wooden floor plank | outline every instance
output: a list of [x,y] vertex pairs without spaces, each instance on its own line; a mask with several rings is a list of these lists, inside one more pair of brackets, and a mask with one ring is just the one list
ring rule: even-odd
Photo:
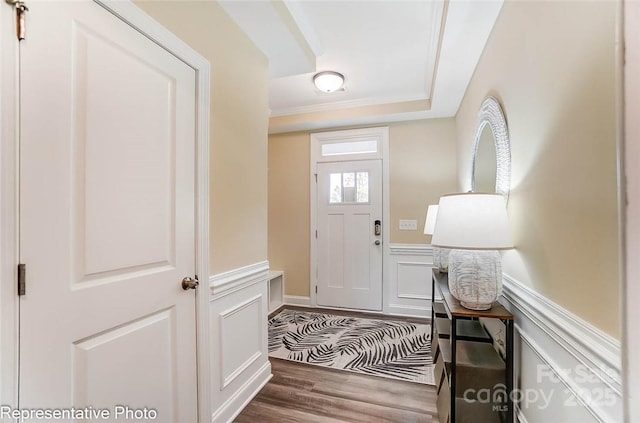
[[372,422],[387,423],[432,423],[437,421],[437,413],[435,404],[436,392],[433,386],[365,375],[271,358],[273,378],[247,406],[235,421],[240,423],[249,422],[321,422],[332,423],[339,422],[368,423]]
[[[270,381],[247,406],[235,420],[239,423],[259,422],[264,423],[420,423],[437,423],[436,390],[433,386],[373,376],[272,358],[271,360],[273,377]],[[304,311],[311,311],[374,319],[386,319],[407,321],[429,325],[430,319],[387,316],[362,312],[285,306],[286,308]],[[279,309],[270,315],[271,318],[283,309]]]

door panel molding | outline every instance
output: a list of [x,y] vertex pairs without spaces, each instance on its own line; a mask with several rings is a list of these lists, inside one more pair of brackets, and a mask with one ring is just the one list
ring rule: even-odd
[[[390,247],[390,213],[389,190],[389,127],[376,127],[314,133],[310,133],[310,279],[310,302],[312,307],[317,307],[317,299],[316,294],[318,254],[316,232],[318,223],[317,208],[317,186],[316,175],[318,174],[317,165],[322,162],[351,161],[377,159],[381,159],[382,163],[382,237],[383,241],[382,250],[383,263],[382,276],[382,308],[384,313],[387,307],[386,302],[385,289],[387,281],[386,274],[389,259]],[[378,148],[374,153],[335,155],[323,157],[321,152],[322,144],[376,139]]]
[[[0,8],[0,51],[2,55],[0,70],[0,81],[2,92],[0,106],[0,135],[3,141],[1,146],[0,189],[1,206],[0,211],[0,249],[1,253],[0,270],[0,313],[2,325],[2,334],[0,340],[0,375],[1,381],[0,401],[6,405],[17,406],[18,360],[18,298],[15,285],[17,269],[18,182],[16,174],[18,169],[17,142],[17,112],[18,108],[17,59],[18,42],[15,38],[15,18],[13,8],[3,2]],[[209,119],[210,97],[210,64],[206,59],[129,1],[115,0],[93,0],[98,4],[182,61],[195,71],[196,79],[196,155],[195,171],[196,187],[196,272],[204,278],[209,274],[208,252],[209,248]],[[209,291],[201,288],[197,293],[196,307],[198,386],[198,421],[205,422],[211,419],[210,399],[209,323]]]

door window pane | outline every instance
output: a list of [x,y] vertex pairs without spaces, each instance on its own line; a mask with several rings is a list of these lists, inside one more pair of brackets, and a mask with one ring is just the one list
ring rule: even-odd
[[335,156],[340,155],[363,154],[370,154],[378,152],[378,142],[375,140],[368,140],[364,141],[352,141],[346,142],[326,143],[321,145],[321,152],[322,156]]
[[330,181],[329,185],[330,193],[330,198],[329,203],[342,203],[342,173],[330,173]]
[[355,175],[355,174],[351,172],[346,172],[348,173],[343,173],[343,203],[351,203],[356,202]]
[[347,188],[351,188],[355,187],[355,177],[354,173],[343,173],[343,187]]
[[331,173],[329,176],[329,204],[355,203],[369,203],[369,172],[345,172],[343,173]]
[[369,203],[369,187],[368,180],[369,172],[357,172],[357,203]]

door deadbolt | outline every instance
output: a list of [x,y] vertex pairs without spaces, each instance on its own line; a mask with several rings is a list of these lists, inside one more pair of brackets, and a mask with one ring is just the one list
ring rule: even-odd
[[198,287],[199,283],[198,279],[193,278],[189,277],[185,277],[182,281],[182,289],[184,290],[195,289]]

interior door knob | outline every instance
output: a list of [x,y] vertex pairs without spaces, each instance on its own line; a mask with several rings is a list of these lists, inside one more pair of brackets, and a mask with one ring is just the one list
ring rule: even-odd
[[199,286],[199,281],[197,279],[189,277],[185,277],[182,281],[182,286],[183,290],[195,289]]
[[375,245],[380,245],[381,244],[380,240],[376,240],[375,243]]

